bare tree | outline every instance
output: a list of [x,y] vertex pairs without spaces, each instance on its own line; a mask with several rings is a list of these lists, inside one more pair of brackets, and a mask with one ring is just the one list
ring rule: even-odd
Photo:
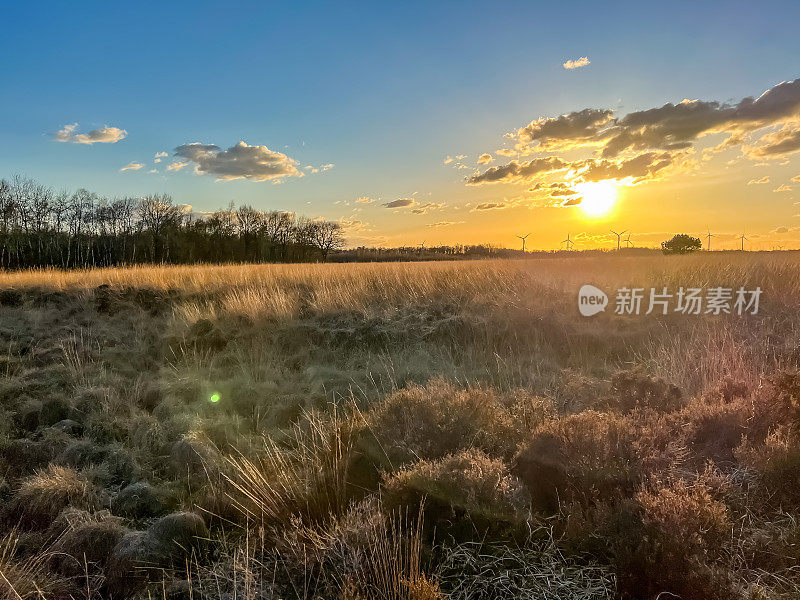
[[338,222],[314,220],[307,223],[305,229],[305,234],[308,242],[321,253],[323,261],[326,260],[331,250],[338,249],[344,246],[344,240],[341,226]]
[[161,195],[149,195],[142,199],[139,205],[138,210],[141,226],[152,234],[153,242],[153,260],[157,263],[163,262],[163,237],[165,230],[171,226],[179,224],[181,215],[181,209],[173,204],[171,196],[165,194]]

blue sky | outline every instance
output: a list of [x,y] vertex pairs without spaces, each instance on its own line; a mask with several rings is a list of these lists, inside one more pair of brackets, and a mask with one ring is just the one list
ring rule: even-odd
[[[469,208],[514,194],[508,187],[464,185],[480,154],[504,146],[503,134],[542,117],[552,117],[589,107],[610,108],[620,115],[690,98],[733,103],[800,76],[800,4],[795,2],[545,3],[530,2],[480,3],[183,3],[40,2],[5,6],[0,52],[4,58],[0,90],[0,176],[21,173],[58,188],[85,187],[108,196],[165,192],[199,210],[211,210],[233,202],[360,222],[351,235],[368,243],[417,243],[424,239],[487,241],[509,245],[507,226],[524,218],[559,231],[540,231],[541,246],[553,245],[578,218],[574,211],[514,206],[514,210],[479,214]],[[220,181],[212,174],[196,174],[191,166],[167,173],[176,146],[196,142],[228,148],[241,141],[286,154],[306,176],[285,178],[281,184],[243,179]],[[56,142],[52,135],[73,122],[84,132],[108,126],[126,130],[126,137],[115,143],[77,144]],[[381,206],[399,198],[415,198],[418,206],[431,203],[437,207],[418,215]],[[567,71],[562,62],[587,55],[589,66]],[[461,170],[442,164],[447,156],[467,155]],[[761,228],[788,223],[789,214],[778,213]],[[119,171],[131,161],[146,165],[138,170]],[[367,196],[375,202],[356,206],[355,198]],[[154,163],[158,151],[167,151],[171,156]],[[328,164],[335,166],[315,174],[308,170]],[[788,172],[797,165],[797,157],[789,157]],[[436,221],[451,224],[433,233]],[[709,218],[722,208],[709,207]]]

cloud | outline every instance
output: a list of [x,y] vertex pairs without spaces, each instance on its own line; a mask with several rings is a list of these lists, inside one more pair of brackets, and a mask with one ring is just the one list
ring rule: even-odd
[[412,214],[427,214],[429,211],[443,208],[445,205],[444,201],[441,203],[427,203],[420,206],[411,210]]
[[587,66],[591,63],[587,56],[572,60],[568,60],[562,64],[564,69],[571,70]]
[[507,204],[503,202],[489,202],[483,203],[477,205],[471,209],[471,212],[487,210],[498,210],[506,208]]
[[554,182],[549,184],[539,183],[528,191],[536,192],[537,191],[543,191],[552,197],[578,195],[577,191],[571,188],[566,184],[562,182]]
[[426,225],[431,228],[435,228],[448,227],[453,225],[460,224],[464,223],[464,221],[441,221],[433,223]]
[[91,145],[97,143],[116,143],[123,139],[127,136],[127,131],[119,128],[106,126],[100,129],[91,130],[87,133],[77,133],[78,122],[65,126],[54,135],[55,141]]
[[649,152],[630,159],[617,162],[603,159],[590,159],[581,163],[574,163],[579,167],[585,165],[585,169],[579,174],[584,181],[598,181],[610,179],[620,180],[630,178],[635,183],[648,178],[652,178],[659,172],[673,164],[674,155],[667,153],[657,153]]
[[800,151],[800,127],[794,126],[785,126],[777,132],[763,136],[758,142],[762,142],[758,146],[748,148],[747,153],[754,158],[780,158],[795,152]]
[[736,137],[721,144],[741,142],[741,134],[781,122],[800,118],[800,78],[791,82],[781,82],[755,99],[748,96],[734,105],[716,101],[684,100],[677,104],[667,103],[660,107],[632,112],[618,119],[610,109],[597,109],[589,108],[552,118],[540,118],[510,135],[517,140],[519,150],[533,151],[532,145],[539,145],[541,150],[553,147],[577,147],[589,145],[603,145],[603,157],[612,158],[627,150],[637,151],[686,149],[704,135],[712,133],[726,133]]
[[156,159],[166,157],[168,156],[168,153],[165,151],[162,151],[155,153],[154,158]]
[[401,198],[396,200],[388,202],[383,204],[384,207],[393,209],[394,208],[400,208],[416,206],[418,202],[412,198]]
[[613,111],[609,109],[601,109],[587,108],[580,111],[576,111],[556,117],[538,119],[519,129],[512,136],[517,139],[519,151],[531,151],[531,144],[537,144],[542,149],[567,149],[592,143],[597,143],[612,134],[606,129],[613,120]]
[[773,190],[773,192],[779,193],[782,192],[788,192],[792,190],[793,189],[789,186],[785,184],[783,184]]
[[[757,97],[746,97],[735,103],[699,100],[685,100],[618,116],[611,109],[589,108],[556,116],[537,119],[505,136],[515,142],[514,150],[496,151],[497,156],[527,155],[540,152],[558,153],[578,149],[590,149],[596,154],[594,158],[570,162],[552,155],[521,163],[518,159],[477,172],[467,179],[468,186],[497,182],[514,183],[528,182],[542,174],[565,170],[566,177],[592,181],[607,179],[628,179],[628,183],[636,183],[662,176],[668,172],[691,169],[700,163],[690,154],[701,137],[721,133],[727,137],[715,147],[703,150],[712,154],[728,148],[741,147],[745,154],[753,158],[781,157],[800,150],[800,79],[778,83]],[[777,131],[764,135],[754,147],[745,147],[746,139],[767,127],[783,127]]]
[[178,171],[182,169],[188,165],[190,163],[183,161],[176,161],[167,166],[167,170],[170,171]]
[[343,217],[338,220],[338,222],[342,227],[344,229],[351,233],[361,232],[371,230],[370,224],[360,220],[346,217]]
[[800,174],[798,174],[790,179],[790,181],[795,182],[800,182]]
[[303,175],[297,168],[297,162],[280,152],[271,150],[265,146],[249,145],[242,141],[224,151],[215,145],[192,143],[175,147],[175,156],[183,158],[195,163],[195,173],[214,175],[221,180],[247,179],[253,181],[281,180],[286,177],[302,177]]
[[362,196],[364,197],[358,197],[355,201],[356,203],[363,204],[371,204],[375,202],[375,199],[372,198],[367,196]]
[[121,171],[138,170],[143,168],[144,164],[140,162],[133,162],[133,160],[119,170]]
[[582,198],[569,198],[564,201],[561,205],[562,207],[566,207],[575,206],[581,204],[582,200]]
[[557,157],[550,157],[546,158],[538,158],[525,162],[512,161],[506,165],[491,167],[482,173],[475,173],[467,179],[467,185],[479,185],[487,183],[510,182],[529,180],[537,175],[564,169],[569,164]]
[[452,157],[448,155],[444,160],[443,163],[444,164],[446,165],[452,163],[455,159]]
[[747,185],[755,185],[768,183],[770,181],[770,177],[767,175],[757,179],[748,180]]
[[755,130],[765,126],[800,117],[800,78],[791,82],[783,82],[766,91],[756,99],[748,97],[733,105],[713,101],[685,100],[677,104],[668,103],[659,108],[633,112],[615,122],[611,129],[613,136],[605,146],[603,152],[604,156],[615,156],[624,150],[661,149],[670,150],[688,148],[701,136],[715,132],[727,132],[733,135]]
[[484,153],[479,156],[478,160],[478,164],[483,165],[491,163],[493,159],[492,155],[488,153]]

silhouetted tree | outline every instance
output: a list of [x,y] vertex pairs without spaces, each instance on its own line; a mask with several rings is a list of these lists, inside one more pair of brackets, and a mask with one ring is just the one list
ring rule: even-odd
[[662,252],[665,254],[682,254],[696,251],[701,249],[701,242],[699,238],[684,234],[677,234],[667,241],[662,242]]

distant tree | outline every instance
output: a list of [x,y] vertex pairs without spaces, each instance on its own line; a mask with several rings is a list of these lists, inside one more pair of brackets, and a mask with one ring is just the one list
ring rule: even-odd
[[314,220],[307,223],[304,231],[307,242],[319,251],[322,256],[323,261],[326,260],[330,251],[341,248],[344,244],[341,225],[333,221],[318,221]]
[[662,242],[661,246],[663,254],[683,254],[693,252],[701,249],[701,241],[699,238],[691,236],[687,234],[677,234],[670,239],[670,240]]
[[171,226],[176,225],[180,222],[181,210],[173,204],[172,198],[166,194],[162,195],[156,195],[144,197],[139,204],[139,217],[143,228],[150,231],[153,239],[153,262],[160,264],[163,260],[163,238],[165,230]]

